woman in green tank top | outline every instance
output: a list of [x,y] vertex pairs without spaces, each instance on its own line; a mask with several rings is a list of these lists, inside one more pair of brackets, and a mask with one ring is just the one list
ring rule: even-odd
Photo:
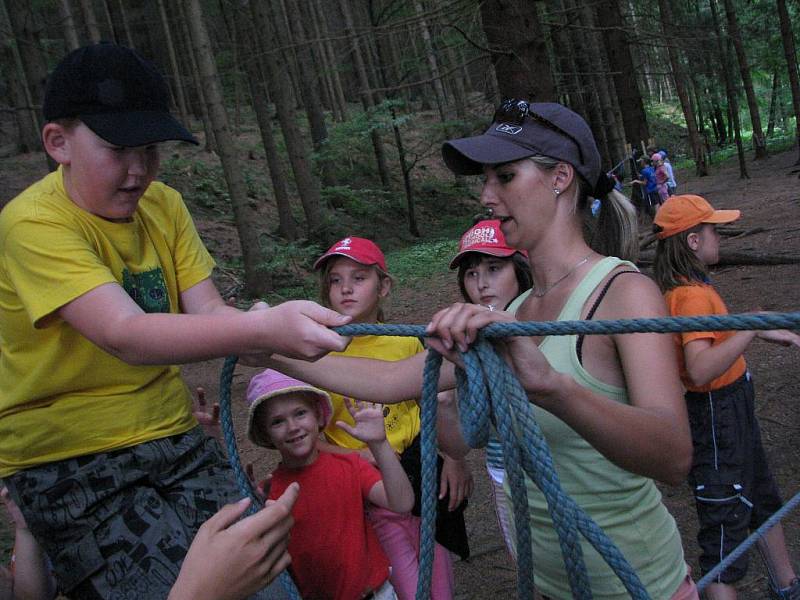
[[[667,311],[658,287],[631,264],[638,246],[634,207],[601,173],[601,161],[592,133],[583,119],[560,104],[505,100],[484,135],[448,141],[443,146],[444,161],[455,174],[485,176],[481,202],[500,224],[509,245],[528,251],[534,286],[503,312],[472,304],[458,304],[437,313],[430,324],[431,346],[457,361],[453,348],[466,349],[479,329],[492,322],[591,318],[608,319],[667,316]],[[691,462],[691,440],[675,354],[670,336],[654,334],[575,336],[508,339],[511,363],[533,404],[535,415],[550,446],[563,487],[608,534],[636,570],[653,598],[698,598],[688,573],[676,524],[663,505],[653,479],[676,485],[685,479]],[[537,590],[545,598],[571,598],[557,539],[542,495],[531,481],[528,485]],[[626,598],[624,587],[587,542],[584,551],[594,598]]]

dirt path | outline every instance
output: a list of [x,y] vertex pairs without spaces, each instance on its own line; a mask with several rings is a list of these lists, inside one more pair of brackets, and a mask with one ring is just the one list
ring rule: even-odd
[[[763,227],[766,231],[754,235],[723,241],[725,250],[766,253],[800,253],[800,193],[796,174],[790,173],[797,152],[793,150],[748,165],[752,179],[740,182],[735,164],[716,169],[712,176],[700,179],[679,172],[679,192],[704,194],[717,208],[742,208],[743,217],[739,225],[744,228]],[[800,449],[796,442],[800,420],[798,401],[800,377],[795,366],[799,354],[797,349],[785,349],[757,342],[747,352],[747,360],[755,378],[758,401],[757,408],[770,461],[786,498],[792,497],[800,488],[798,472]],[[513,597],[515,587],[515,570],[504,549],[497,529],[481,450],[469,455],[476,486],[467,515],[473,558],[456,564],[457,598],[466,600]],[[714,280],[733,313],[757,308],[779,311],[797,310],[800,287],[800,271],[796,265],[765,267],[727,267],[714,272]],[[391,320],[395,322],[422,323],[436,308],[458,299],[458,292],[451,273],[444,272],[428,281],[424,290],[398,290],[392,295]],[[688,486],[662,487],[664,500],[680,526],[688,561],[697,573],[695,542],[696,519]],[[221,360],[185,366],[184,373],[190,387],[204,385],[210,398],[216,398]],[[753,558],[749,576],[741,587],[740,599],[753,600],[765,598],[765,572],[760,560]],[[257,474],[267,473],[276,461],[271,452],[251,447],[240,435],[239,444],[243,462],[255,462]],[[239,367],[235,376],[233,394],[237,429],[241,430],[243,409],[241,401],[248,378],[255,371]],[[793,513],[784,523],[792,558],[800,565],[799,515]],[[2,546],[3,524],[0,518],[0,547]]]

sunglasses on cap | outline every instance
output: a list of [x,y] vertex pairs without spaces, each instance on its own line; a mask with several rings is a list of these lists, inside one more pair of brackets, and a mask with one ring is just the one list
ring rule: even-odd
[[493,116],[493,122],[503,122],[522,126],[526,117],[534,122],[568,139],[574,143],[578,150],[581,163],[585,162],[580,144],[575,137],[549,120],[533,111],[529,102],[525,100],[506,98],[501,101]]

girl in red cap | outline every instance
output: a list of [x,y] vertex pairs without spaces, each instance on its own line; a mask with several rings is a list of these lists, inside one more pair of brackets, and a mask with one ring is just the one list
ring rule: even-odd
[[[498,310],[503,310],[521,293],[530,288],[532,280],[526,252],[509,247],[501,230],[499,220],[493,219],[477,221],[461,238],[458,252],[450,263],[450,269],[458,269],[458,283],[463,299],[467,302],[483,305]],[[487,470],[492,486],[492,491],[499,527],[509,552],[516,559],[516,555],[511,526],[511,517],[504,488],[505,474],[504,458],[501,444],[495,433],[491,433],[485,449]],[[440,401],[455,401],[455,390],[448,390],[440,393]]]
[[[321,303],[351,318],[353,323],[377,323],[384,320],[383,303],[390,293],[392,281],[388,273],[385,258],[379,247],[373,241],[360,237],[347,237],[337,242],[317,260],[314,266],[321,274]],[[418,575],[419,533],[420,523],[418,501],[412,513],[400,514],[377,507],[369,507],[370,517],[392,567],[391,581],[400,600],[415,598]],[[420,475],[419,447],[420,413],[415,397],[419,393],[415,389],[404,400],[384,407],[384,419],[388,441],[400,456],[402,463],[412,481],[418,499]],[[436,544],[431,597],[435,600],[449,600],[453,597],[454,579],[452,561],[448,549],[467,557],[468,549],[463,513],[464,505],[459,501],[457,510],[439,509],[441,517],[449,520],[449,524],[440,523],[438,541],[445,545]],[[337,355],[396,361],[415,355],[424,350],[417,338],[386,336],[362,336],[354,338],[346,350]],[[325,428],[320,447],[328,452],[339,453],[357,452],[371,463],[375,462],[368,447],[335,423],[340,422],[352,424],[352,418],[347,410],[345,397],[331,392],[334,414],[331,424]],[[462,462],[446,457],[439,460],[440,468],[450,473],[446,478],[459,480],[469,475]],[[443,498],[443,503],[449,502],[450,498]]]
[[[770,470],[761,441],[760,429],[754,410],[754,388],[742,353],[755,338],[784,345],[800,346],[800,337],[789,330],[769,331],[685,332],[674,336],[684,385],[694,449],[689,481],[694,493],[699,523],[697,538],[701,549],[700,566],[703,574],[711,570],[782,505],[777,484]],[[655,277],[664,294],[671,314],[677,316],[723,315],[728,313],[725,304],[711,283],[708,268],[718,262],[720,237],[715,225],[736,221],[740,215],[740,210],[715,210],[704,198],[694,195],[671,196],[655,215],[654,226],[659,240],[656,252]],[[800,599],[800,585],[787,553],[782,525],[778,522],[758,543],[771,580],[770,597]],[[706,589],[711,600],[736,599],[734,584],[746,575],[749,555],[744,554],[718,576]]]

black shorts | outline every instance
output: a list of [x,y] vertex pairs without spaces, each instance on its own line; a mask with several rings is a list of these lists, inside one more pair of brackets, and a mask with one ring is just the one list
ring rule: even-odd
[[[754,411],[754,392],[751,377],[747,373],[735,382],[718,390],[706,393],[687,392],[685,396],[687,404],[694,448],[693,463],[688,482],[693,488],[699,520],[698,542],[701,549],[700,566],[703,574],[707,573],[744,540],[752,529],[756,529],[783,505],[777,485],[768,465],[762,444],[760,430]],[[717,577],[716,581],[729,584],[738,581],[746,574],[749,554],[745,553]]]
[[147,442],[124,449],[72,458],[20,471],[4,479],[12,497],[19,505],[33,533],[51,560],[61,591],[74,598],[166,598],[177,576],[185,554],[200,525],[225,504],[240,499],[229,465],[215,440],[207,437],[199,426],[186,433]]

